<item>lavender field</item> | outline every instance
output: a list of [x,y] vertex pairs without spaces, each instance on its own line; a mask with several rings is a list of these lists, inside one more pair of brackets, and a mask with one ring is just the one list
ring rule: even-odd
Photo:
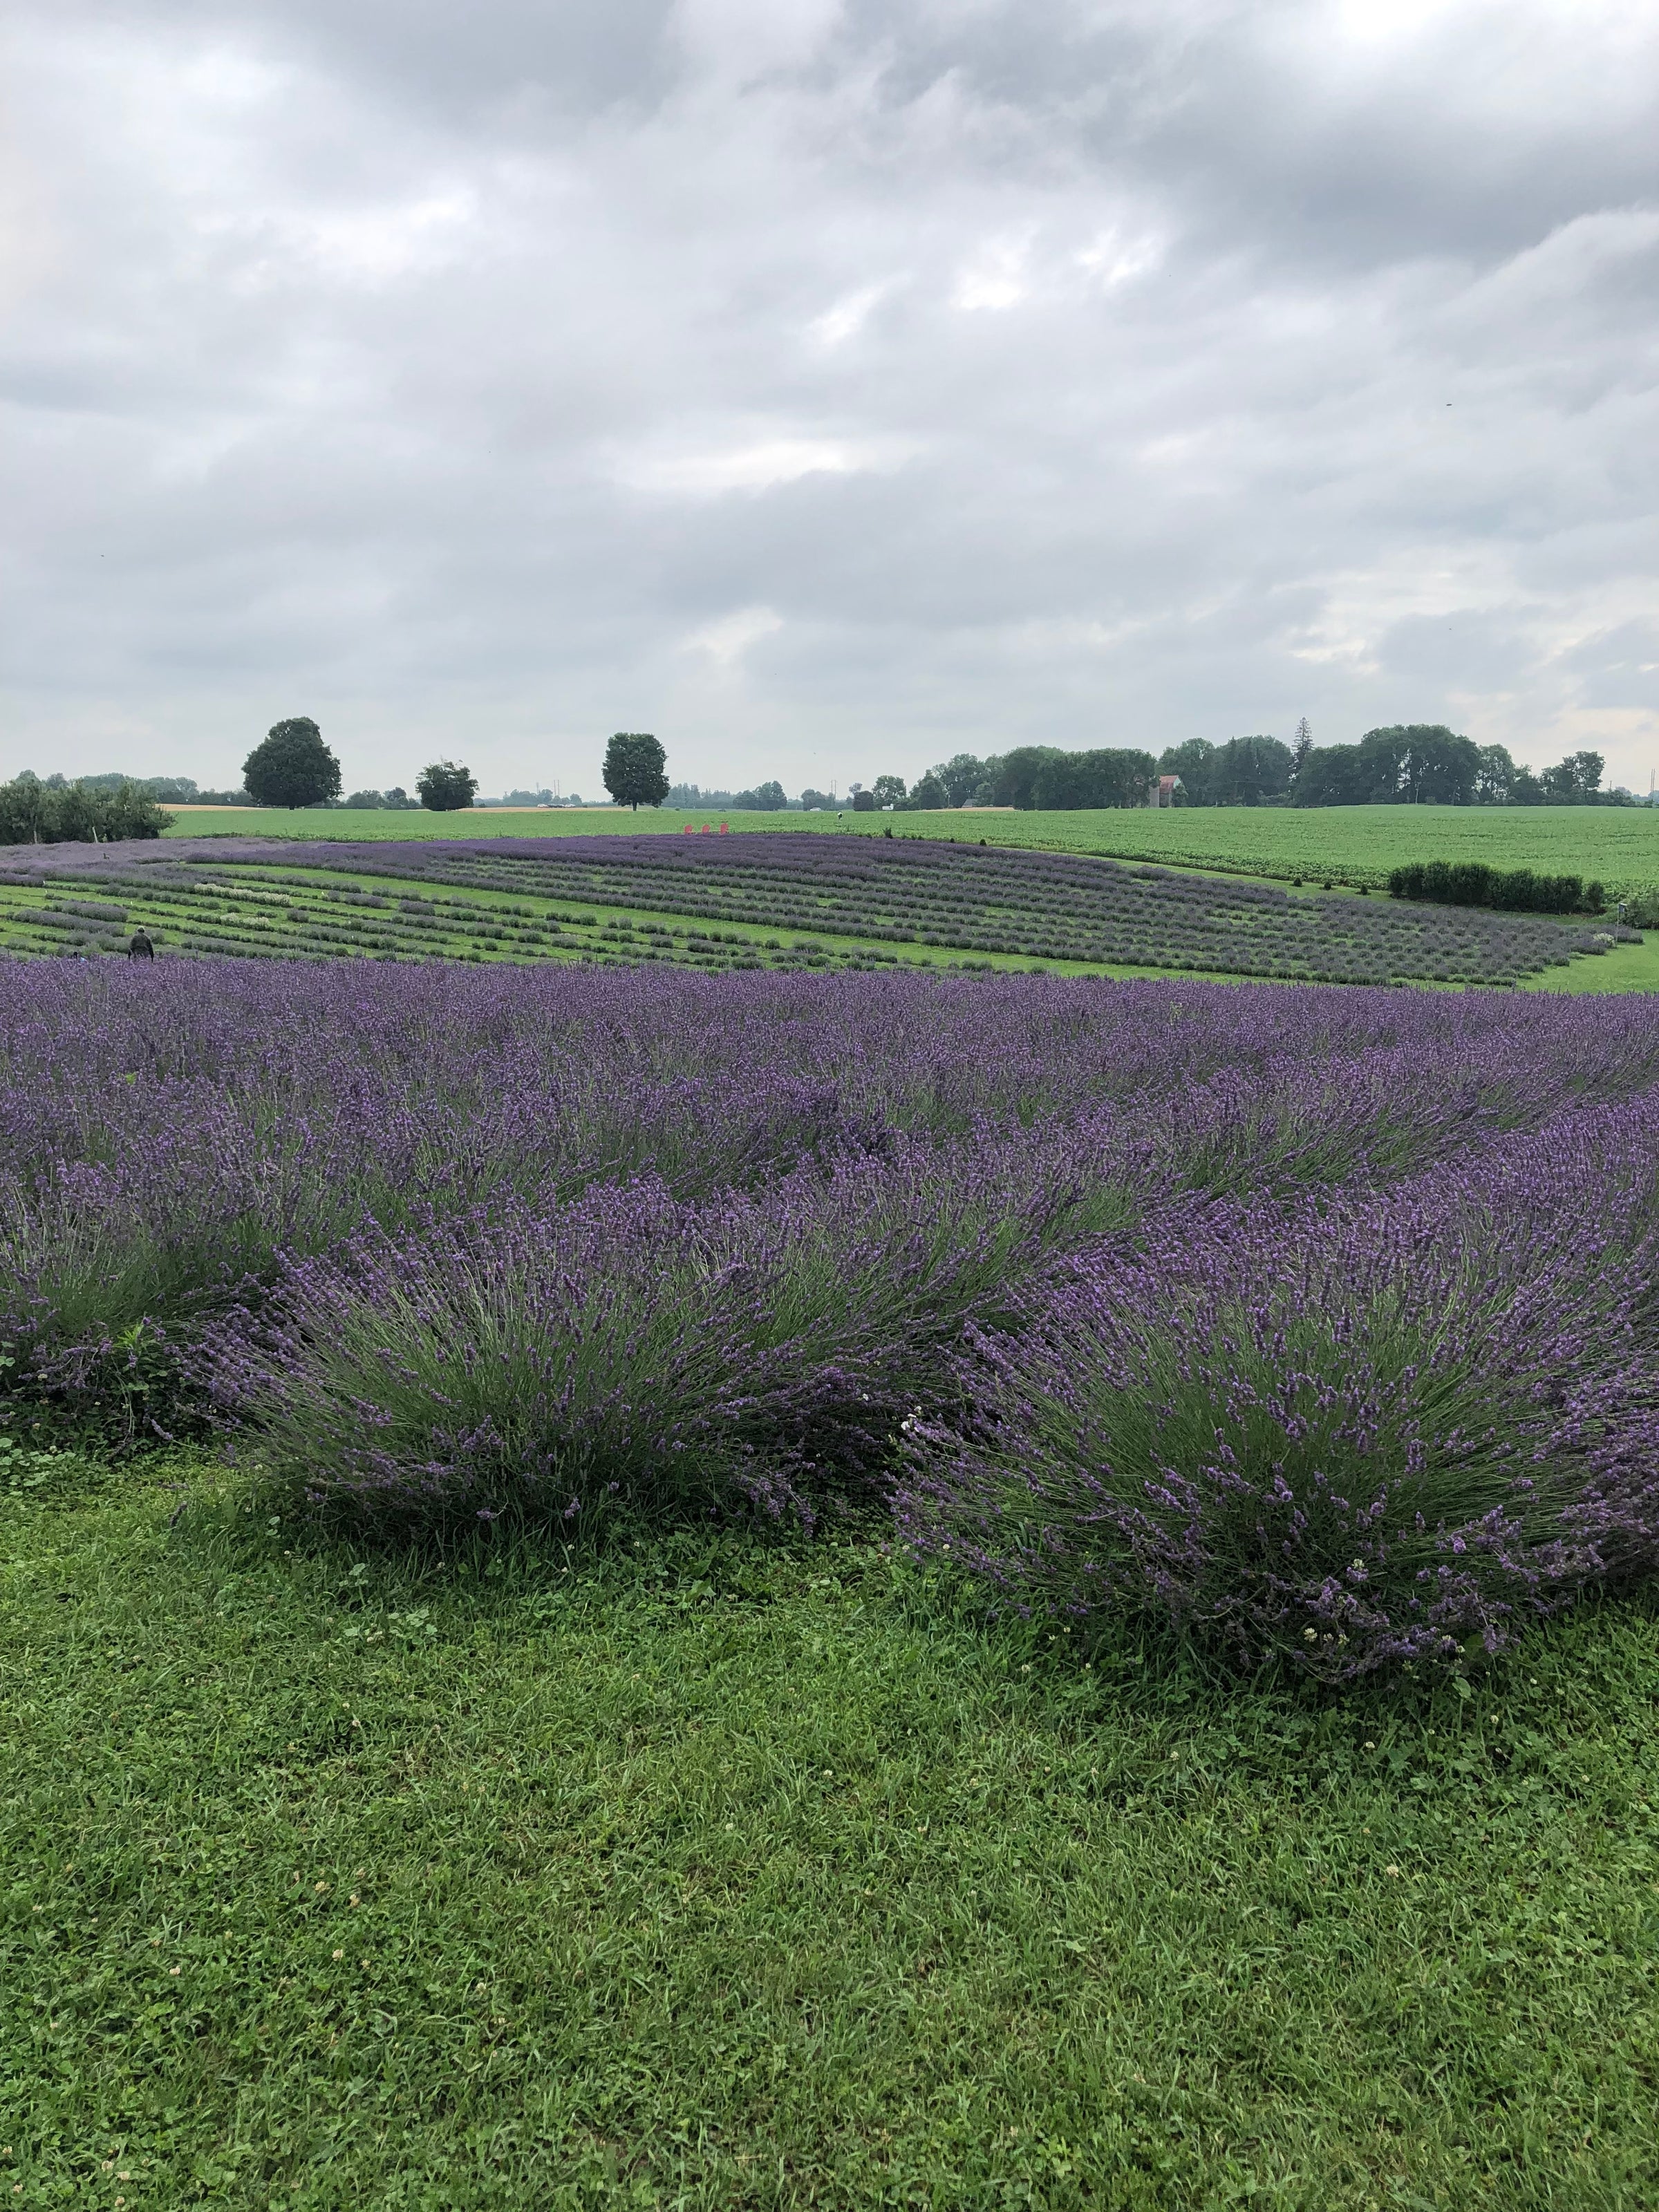
[[161,957],[580,961],[738,969],[940,965],[981,971],[1011,962],[1316,983],[1513,985],[1542,978],[1573,988],[1642,988],[1641,935],[1603,912],[1601,885],[1583,886],[1584,911],[1562,917],[1350,895],[1328,881],[1283,886],[1122,865],[1097,856],[1035,853],[890,833],[885,837],[769,833],[328,843],[246,838],[13,848],[0,857],[0,955],[119,957],[135,927],[148,932]]
[[281,1510],[378,1541],[530,1523],[586,1531],[620,1509],[694,1526],[885,1516],[902,1548],[965,1575],[998,1605],[1072,1624],[1149,1614],[1249,1666],[1272,1656],[1328,1680],[1489,1652],[1585,1591],[1646,1577],[1659,1556],[1659,1425],[1651,1306],[1659,1127],[1659,1013],[1650,1003],[1021,977],[700,975],[676,970],[204,963],[179,958],[149,969],[38,963],[0,967],[4,1382],[9,1433],[100,1434],[117,1451],[161,1434],[217,1436]]

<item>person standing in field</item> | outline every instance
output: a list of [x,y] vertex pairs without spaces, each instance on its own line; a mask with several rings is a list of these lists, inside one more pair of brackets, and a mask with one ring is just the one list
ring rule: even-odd
[[145,930],[141,927],[133,933],[128,949],[129,961],[143,959],[153,960],[155,957],[154,946]]

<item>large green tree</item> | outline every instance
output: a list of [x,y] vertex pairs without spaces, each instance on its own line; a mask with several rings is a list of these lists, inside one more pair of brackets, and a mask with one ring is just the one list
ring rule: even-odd
[[467,767],[447,760],[426,766],[417,779],[416,790],[421,806],[428,811],[459,811],[471,806],[477,791],[477,781]]
[[1289,789],[1294,760],[1291,749],[1273,736],[1259,734],[1231,738],[1218,749],[1209,766],[1207,789],[1211,804],[1255,805],[1280,797]]
[[985,763],[991,791],[990,804],[1029,811],[1034,805],[1032,792],[1038,775],[1046,765],[1062,757],[1060,750],[1053,746],[1021,746]]
[[1447,726],[1391,726],[1370,731],[1360,739],[1359,751],[1369,765],[1370,786],[1366,797],[1376,803],[1431,801],[1439,804],[1468,805],[1475,801],[1480,773],[1480,750],[1469,738],[1455,734]]
[[950,806],[948,790],[937,771],[930,769],[913,788],[906,803],[908,811],[941,811]]
[[1349,744],[1314,748],[1306,757],[1296,778],[1295,801],[1297,805],[1318,807],[1361,804],[1372,795],[1369,781],[1370,771],[1358,745]]
[[1197,806],[1212,803],[1211,781],[1218,749],[1207,739],[1194,738],[1165,749],[1158,763],[1159,774],[1179,775],[1188,802]]
[[1518,772],[1509,750],[1499,744],[1479,746],[1474,797],[1478,804],[1500,805],[1510,802]]
[[641,805],[661,805],[669,791],[665,749],[650,733],[619,732],[610,738],[602,773],[604,782],[614,802],[636,809]]
[[295,717],[272,726],[264,741],[248,756],[244,766],[244,784],[251,798],[259,805],[294,809],[321,804],[339,795],[343,783],[339,762],[325,744],[317,725],[310,717]]
[[1598,793],[1605,763],[1603,756],[1592,751],[1581,751],[1570,756],[1544,773],[1541,781],[1548,799],[1554,803],[1583,804],[1591,800]]
[[1061,755],[1048,763],[1039,772],[1033,785],[1031,805],[1037,809],[1070,810],[1129,807],[1146,804],[1148,788],[1158,772],[1152,754],[1136,749],[1099,749]]
[[963,752],[954,756],[950,761],[938,764],[930,771],[944,787],[950,807],[960,807],[974,799],[985,779],[987,764],[977,757]]

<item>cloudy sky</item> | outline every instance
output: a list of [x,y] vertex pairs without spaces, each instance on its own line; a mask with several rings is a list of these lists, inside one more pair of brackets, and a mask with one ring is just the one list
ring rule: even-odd
[[313,714],[356,784],[407,783],[434,753],[467,759],[489,788],[555,781],[594,795],[605,735],[650,728],[690,780],[828,784],[1024,742],[1145,745],[1311,725],[1325,743],[1393,720],[1443,720],[1541,765],[1586,744],[1644,792],[1659,751],[1659,9],[1643,0],[6,0],[0,114],[0,423],[7,488],[0,558],[0,769],[179,773],[223,783],[279,715]]

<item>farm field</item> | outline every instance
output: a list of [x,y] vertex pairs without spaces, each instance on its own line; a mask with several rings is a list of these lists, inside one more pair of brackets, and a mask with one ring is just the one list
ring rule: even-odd
[[1601,919],[1571,921],[1307,891],[1076,857],[880,838],[872,842],[760,836],[312,845],[296,862],[293,845],[274,841],[17,850],[0,875],[0,950],[115,952],[139,923],[165,954],[660,961],[704,967],[1031,963],[1120,975],[1165,971],[1316,981],[1514,984],[1558,969],[1621,963],[1638,947],[1635,935]]
[[231,2206],[909,2205],[1644,2208],[1659,2186],[1650,2120],[1659,2028],[1651,1968],[1659,1525],[1652,1330],[1659,1006],[1623,999],[983,976],[228,960],[0,965],[0,1645],[3,2144],[17,2202]]
[[1316,809],[1241,808],[1025,812],[968,810],[935,813],[783,815],[661,810],[471,811],[459,816],[319,811],[176,809],[175,837],[203,834],[356,840],[499,836],[522,837],[652,834],[674,835],[726,818],[732,832],[881,836],[889,826],[899,836],[1099,854],[1287,881],[1296,877],[1383,889],[1392,868],[1421,860],[1482,860],[1492,866],[1601,879],[1613,896],[1659,887],[1659,809],[1579,807],[1475,808],[1401,805]]

